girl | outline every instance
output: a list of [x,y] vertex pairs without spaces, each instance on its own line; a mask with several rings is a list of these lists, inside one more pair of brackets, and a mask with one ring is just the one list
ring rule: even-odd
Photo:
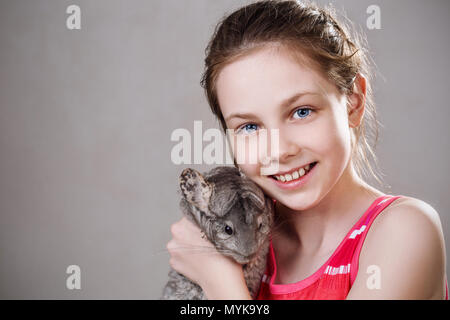
[[[233,129],[233,139],[256,137],[261,130],[279,129],[278,152],[268,160],[278,163],[277,171],[265,175],[261,169],[268,159],[259,159],[258,163],[239,164],[240,169],[275,200],[275,222],[266,272],[261,281],[258,299],[447,299],[444,239],[439,217],[435,210],[425,202],[411,197],[387,195],[363,181],[363,173],[369,172],[379,181],[367,158],[373,153],[368,141],[368,132],[376,130],[376,116],[370,83],[369,60],[358,39],[352,39],[344,24],[337,22],[333,11],[298,1],[260,1],[241,8],[222,20],[216,29],[207,49],[206,66],[202,81],[210,106],[224,129]],[[200,285],[209,299],[251,299],[245,284],[241,266],[221,255],[208,250],[201,254],[192,255],[190,250],[175,250],[179,248],[212,247],[202,236],[198,228],[184,218],[171,226],[172,238],[167,245],[172,267]],[[234,150],[235,160],[239,151]]]

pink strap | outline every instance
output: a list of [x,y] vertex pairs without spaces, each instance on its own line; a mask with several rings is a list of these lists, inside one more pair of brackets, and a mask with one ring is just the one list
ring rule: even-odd
[[403,196],[397,196],[387,195],[378,202],[375,207],[373,207],[360,227],[364,224],[366,226],[363,232],[353,255],[350,271],[350,276],[351,284],[352,286],[357,276],[359,265],[359,260],[360,254],[364,241],[371,226],[376,217],[388,206],[395,200]]

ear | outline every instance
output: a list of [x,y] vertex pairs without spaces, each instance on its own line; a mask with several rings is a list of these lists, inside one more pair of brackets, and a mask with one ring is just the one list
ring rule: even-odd
[[252,203],[260,210],[264,209],[265,203],[264,195],[262,193],[259,197],[256,193],[255,195],[255,191],[248,190],[245,190],[241,193],[241,197],[247,199]]
[[214,195],[214,199],[211,203],[209,208],[212,210],[209,213],[217,217],[222,217],[229,212],[229,211],[235,203],[238,194],[235,192],[222,192]]
[[207,212],[208,206],[212,191],[212,188],[209,183],[206,182],[204,178],[199,172],[195,170],[190,168],[185,168],[182,172],[179,179],[180,187],[183,197],[190,203],[202,211]]
[[362,74],[358,73],[355,77],[353,84],[353,92],[347,96],[347,108],[349,125],[352,129],[358,127],[361,123],[363,118],[365,106],[366,94],[366,78]]
[[251,223],[254,212],[255,212],[254,207],[256,207],[258,211],[263,212],[264,212],[266,203],[266,198],[262,192],[257,192],[248,190],[244,190],[241,194],[242,198],[246,199],[249,201],[244,201],[243,206],[244,206],[245,214],[245,221],[248,225],[249,224]]

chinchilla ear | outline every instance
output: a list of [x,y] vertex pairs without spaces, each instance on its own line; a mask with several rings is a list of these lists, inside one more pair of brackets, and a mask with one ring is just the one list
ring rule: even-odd
[[245,190],[241,193],[241,197],[244,198],[245,198],[252,202],[257,208],[261,210],[264,208],[265,204],[264,194],[259,196],[253,191],[249,190]]
[[207,212],[208,206],[212,191],[212,187],[206,181],[203,176],[199,172],[195,170],[190,168],[185,168],[182,172],[179,179],[180,186],[182,193],[183,197],[190,203],[202,211]]

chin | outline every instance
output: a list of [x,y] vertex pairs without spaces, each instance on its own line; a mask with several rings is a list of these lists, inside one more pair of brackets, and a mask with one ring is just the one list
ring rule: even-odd
[[312,199],[305,195],[298,194],[294,194],[290,196],[284,196],[276,197],[274,198],[286,207],[294,211],[302,211],[310,208],[313,204],[313,203]]

